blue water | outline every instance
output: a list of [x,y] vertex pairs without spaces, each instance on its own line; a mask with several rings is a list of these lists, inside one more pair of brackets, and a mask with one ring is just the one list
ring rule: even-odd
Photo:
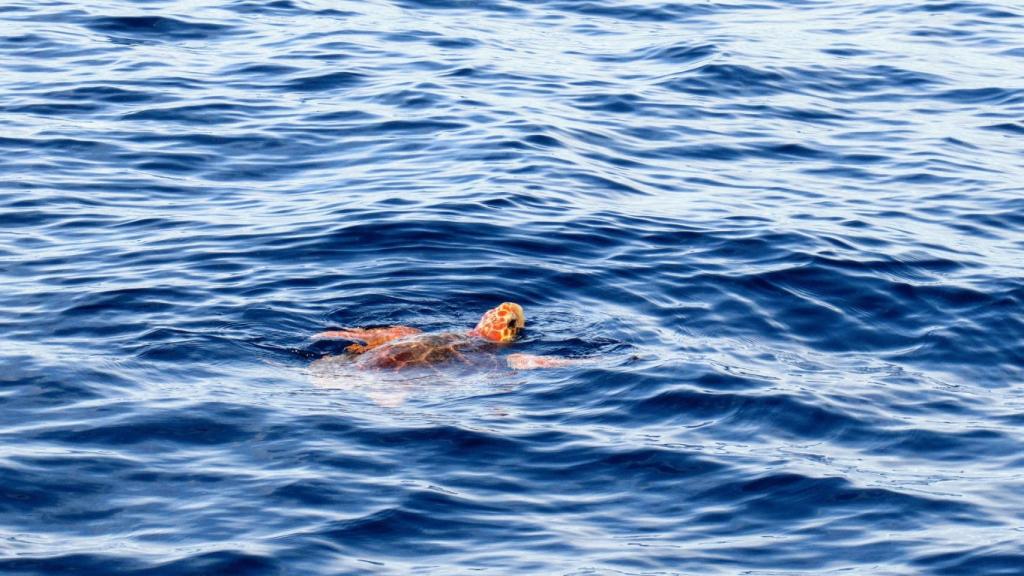
[[[101,2],[7,0],[0,12],[0,574],[710,574],[1024,575],[1024,7],[1015,1],[553,0],[272,0]],[[507,299],[523,304],[530,323],[516,351],[590,358],[590,364],[545,371],[439,370],[434,377],[376,383],[364,374],[316,370],[344,344],[310,339],[325,328],[400,323],[438,331],[466,330],[484,310]]]

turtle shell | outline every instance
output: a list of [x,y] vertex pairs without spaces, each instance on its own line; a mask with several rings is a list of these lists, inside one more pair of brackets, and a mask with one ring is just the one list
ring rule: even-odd
[[396,370],[421,366],[433,366],[454,361],[460,361],[470,365],[479,358],[470,358],[465,355],[471,353],[475,357],[481,353],[482,344],[479,339],[456,334],[419,334],[407,338],[390,342],[360,354],[355,359],[356,365],[361,368],[391,369]]

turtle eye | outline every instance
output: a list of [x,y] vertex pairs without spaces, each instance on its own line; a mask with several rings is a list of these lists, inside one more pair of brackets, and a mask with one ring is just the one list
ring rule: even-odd
[[516,328],[517,322],[515,318],[514,318],[510,320],[509,319],[507,326],[509,329],[513,329],[514,330]]

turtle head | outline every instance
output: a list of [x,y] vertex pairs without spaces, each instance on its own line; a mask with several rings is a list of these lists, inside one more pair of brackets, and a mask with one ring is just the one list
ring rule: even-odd
[[482,316],[476,327],[471,333],[491,341],[505,343],[513,341],[524,328],[526,320],[522,307],[516,303],[506,302],[489,310]]

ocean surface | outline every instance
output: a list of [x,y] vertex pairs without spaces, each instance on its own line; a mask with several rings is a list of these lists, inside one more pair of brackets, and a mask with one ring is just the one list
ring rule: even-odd
[[[1024,5],[1016,1],[614,0],[152,0],[131,2],[8,0],[0,4],[0,574],[205,574],[872,575],[1024,575]],[[521,342],[481,353],[491,366],[441,365],[426,373],[367,372],[343,360],[345,342],[314,339],[325,328],[402,324],[440,332],[466,332],[483,311],[506,300],[521,303],[529,321]],[[515,372],[501,364],[510,351],[584,358],[573,367]]]

